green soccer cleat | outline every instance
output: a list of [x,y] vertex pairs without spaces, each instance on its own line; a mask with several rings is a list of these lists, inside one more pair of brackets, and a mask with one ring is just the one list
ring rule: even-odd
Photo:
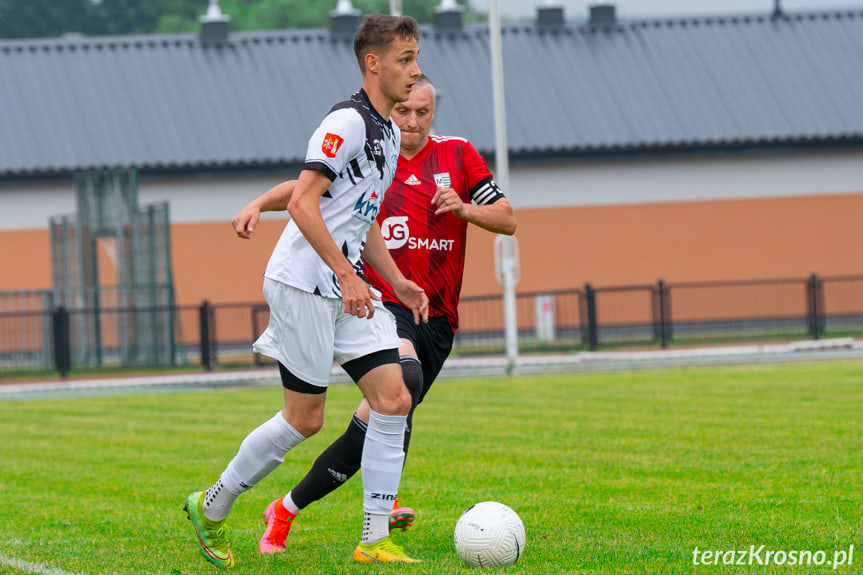
[[403,549],[388,537],[373,544],[368,545],[359,543],[353,554],[353,561],[360,563],[366,563],[371,564],[376,563],[393,562],[416,563],[422,561],[407,556]]
[[204,515],[202,507],[204,492],[194,492],[187,498],[184,509],[194,528],[201,553],[205,558],[219,568],[228,568],[234,566],[234,561],[230,543],[227,537],[226,519],[219,521],[212,521]]

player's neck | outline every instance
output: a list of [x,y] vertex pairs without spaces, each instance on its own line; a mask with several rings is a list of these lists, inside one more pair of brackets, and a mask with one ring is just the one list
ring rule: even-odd
[[363,85],[363,89],[366,93],[373,107],[381,117],[388,121],[390,120],[391,112],[396,103],[393,100],[383,94],[381,90],[377,86],[370,82],[364,80]]
[[427,136],[426,138],[421,146],[407,150],[403,146],[400,151],[400,156],[407,160],[411,160],[418,156],[425,150],[429,143],[429,139]]

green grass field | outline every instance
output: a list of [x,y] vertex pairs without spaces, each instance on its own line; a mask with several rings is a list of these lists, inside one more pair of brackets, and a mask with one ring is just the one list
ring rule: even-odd
[[[418,565],[359,566],[348,561],[362,527],[360,477],[308,509],[295,521],[287,554],[263,557],[257,554],[261,510],[302,476],[320,450],[342,431],[360,395],[354,386],[338,385],[330,389],[324,430],[288,455],[284,465],[236,502],[230,521],[238,574],[392,573],[443,574],[468,572],[454,553],[451,533],[460,513],[475,501],[498,500],[519,511],[528,532],[524,557],[506,573],[670,574],[675,573],[863,573],[863,514],[860,509],[863,480],[863,362],[849,361],[439,381],[415,418],[415,435],[399,495],[419,511],[414,529],[395,538],[425,563]],[[246,434],[281,407],[281,390],[275,387],[0,402],[0,573],[153,574],[213,573],[214,569],[200,557],[182,507],[186,495],[213,483]],[[745,566],[693,565],[693,550],[740,551],[763,545],[764,550]],[[766,552],[809,552],[810,565],[761,565]],[[853,545],[857,548],[850,567],[827,565]]]

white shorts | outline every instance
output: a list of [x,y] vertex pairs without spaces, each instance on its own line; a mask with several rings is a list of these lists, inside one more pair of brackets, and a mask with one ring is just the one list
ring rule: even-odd
[[379,301],[374,300],[375,313],[371,319],[361,318],[344,313],[342,299],[327,298],[307,292],[265,277],[263,291],[270,310],[269,326],[253,345],[254,352],[279,360],[293,375],[308,383],[324,387],[328,387],[333,361],[341,365],[349,361],[380,351],[399,348],[401,341],[397,334],[395,318]]

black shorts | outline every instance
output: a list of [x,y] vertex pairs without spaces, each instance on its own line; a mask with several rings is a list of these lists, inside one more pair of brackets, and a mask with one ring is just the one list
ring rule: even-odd
[[[378,366],[388,364],[399,364],[398,350],[394,348],[371,353],[345,363],[341,366],[356,383],[367,373]],[[306,394],[324,394],[327,390],[327,386],[317,386],[304,381],[288,370],[281,362],[277,361],[283,387],[290,390]]]
[[423,388],[419,401],[421,402],[439,373],[452,348],[454,339],[454,332],[448,320],[444,317],[429,317],[428,323],[416,325],[411,311],[397,304],[386,302],[385,307],[395,316],[399,338],[410,340],[415,349],[423,371]]

